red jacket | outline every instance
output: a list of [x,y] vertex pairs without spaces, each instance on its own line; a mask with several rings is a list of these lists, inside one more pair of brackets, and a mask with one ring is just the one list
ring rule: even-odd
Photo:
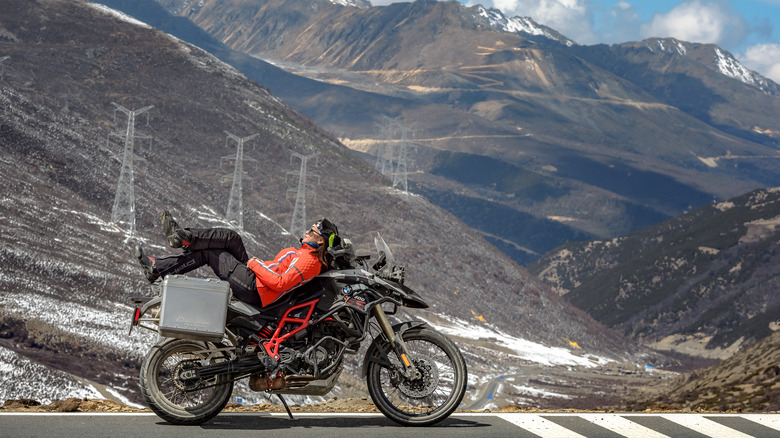
[[262,261],[256,258],[250,259],[247,265],[255,274],[258,292],[263,306],[267,306],[293,289],[307,282],[320,273],[322,266],[316,254],[316,250],[305,243],[301,248],[286,248],[279,252],[273,261]]

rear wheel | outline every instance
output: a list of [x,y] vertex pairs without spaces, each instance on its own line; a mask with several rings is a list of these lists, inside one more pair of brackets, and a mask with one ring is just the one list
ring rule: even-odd
[[154,346],[147,355],[141,368],[140,385],[145,400],[153,412],[163,419],[170,423],[182,425],[191,425],[203,423],[219,414],[229,400],[233,387],[233,382],[228,380],[227,376],[222,375],[206,380],[198,378],[195,370],[200,366],[213,364],[226,360],[223,356],[207,352],[209,343],[179,339],[168,339]]
[[[413,380],[406,379],[401,372],[403,367],[388,342],[378,347],[385,352],[384,356],[378,350],[369,351],[370,356],[367,371],[367,384],[370,396],[379,410],[386,416],[399,424],[413,426],[424,426],[434,424],[446,418],[458,407],[465,393],[467,377],[467,371],[464,359],[455,344],[443,335],[433,330],[425,328],[416,328],[405,331],[402,337],[409,353],[409,359],[421,373],[421,379]],[[382,355],[391,361],[382,360]]]

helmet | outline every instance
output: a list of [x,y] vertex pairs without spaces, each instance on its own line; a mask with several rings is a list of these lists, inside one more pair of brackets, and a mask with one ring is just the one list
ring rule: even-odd
[[320,234],[325,240],[327,244],[327,247],[332,247],[340,243],[340,239],[338,235],[338,229],[336,225],[331,222],[326,218],[324,218],[315,223],[315,224]]

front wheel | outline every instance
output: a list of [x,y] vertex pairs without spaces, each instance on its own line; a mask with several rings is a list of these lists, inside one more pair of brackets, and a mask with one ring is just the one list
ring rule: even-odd
[[169,423],[183,425],[201,424],[217,415],[228,402],[233,388],[233,382],[223,374],[207,380],[197,378],[196,370],[200,366],[209,365],[226,359],[209,351],[209,344],[190,340],[178,339],[167,339],[151,348],[141,367],[140,384],[143,396],[152,411]]
[[[425,328],[414,328],[404,332],[402,337],[410,356],[411,361],[421,373],[421,378],[416,380],[407,380],[400,371],[403,367],[388,342],[378,347],[384,354],[377,351],[369,351],[370,356],[367,370],[367,383],[369,394],[379,410],[390,419],[400,424],[408,426],[425,426],[434,424],[448,417],[458,406],[464,397],[467,380],[467,371],[465,361],[455,344],[443,335],[433,330]],[[381,357],[389,359],[389,363]]]

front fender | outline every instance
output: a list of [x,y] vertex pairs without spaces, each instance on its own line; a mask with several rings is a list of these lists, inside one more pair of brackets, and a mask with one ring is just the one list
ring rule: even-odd
[[[365,355],[361,373],[361,378],[365,378],[367,374],[367,368],[370,362],[379,362],[387,364],[389,366],[390,362],[385,351],[382,347],[383,339],[383,335],[379,335],[374,338]],[[425,325],[428,323],[421,321],[409,321],[394,325],[392,328],[395,333],[402,338],[404,332],[410,329],[420,327]]]

